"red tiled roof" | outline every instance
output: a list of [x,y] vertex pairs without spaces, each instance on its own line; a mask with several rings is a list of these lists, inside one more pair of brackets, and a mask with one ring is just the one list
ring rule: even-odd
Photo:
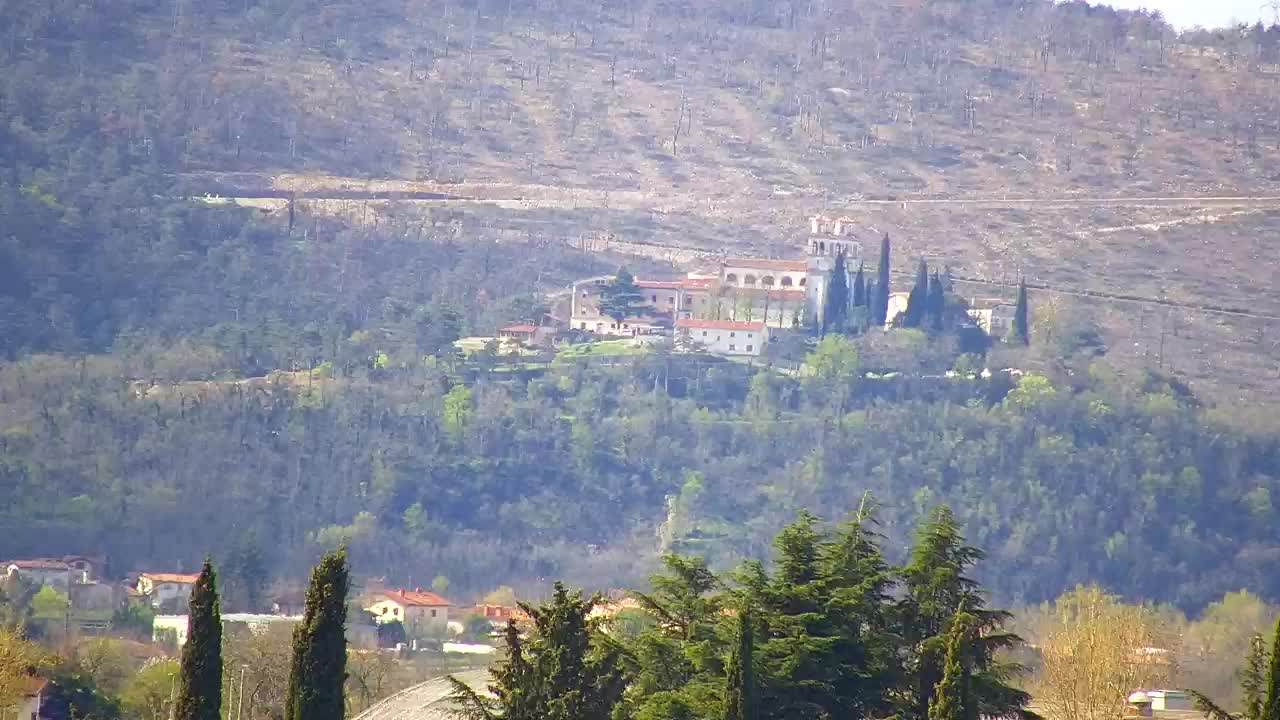
[[143,572],[140,577],[149,579],[154,583],[163,583],[194,584],[198,579],[198,574],[190,574],[159,572]]
[[515,324],[503,328],[498,332],[511,333],[532,333],[536,332],[537,328],[536,326],[529,324]]
[[50,682],[45,678],[34,676],[26,676],[23,689],[25,697],[34,697],[40,694]]
[[20,569],[41,570],[71,570],[70,566],[66,563],[59,560],[45,559],[28,559],[26,560],[12,560],[5,563],[6,567],[11,566],[15,566]]
[[703,289],[708,289],[711,287],[713,280],[709,278],[686,278],[680,281],[683,288],[688,290]]
[[530,620],[529,616],[522,608],[487,604],[482,604],[467,609],[466,614],[471,614],[478,615],[493,620],[509,620],[514,619],[518,621],[526,622]]
[[727,258],[721,264],[726,267],[798,272],[807,270],[807,263],[803,260],[793,260],[758,258]]
[[635,280],[636,287],[651,289],[670,289],[674,290],[683,289],[682,281],[642,280]]
[[387,590],[375,594],[404,606],[433,607],[447,607],[451,605],[445,598],[432,592],[417,590]]
[[732,330],[755,331],[763,331],[765,326],[763,321],[755,321],[707,320],[687,318],[677,320],[677,328]]

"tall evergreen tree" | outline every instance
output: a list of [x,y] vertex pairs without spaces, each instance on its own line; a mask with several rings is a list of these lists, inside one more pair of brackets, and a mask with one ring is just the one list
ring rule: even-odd
[[864,265],[861,261],[854,279],[853,290],[853,298],[852,303],[855,308],[860,308],[866,306],[867,302],[867,290],[866,281],[864,273]]
[[727,674],[725,707],[724,720],[757,720],[758,711],[755,695],[754,652],[754,632],[750,608],[743,608],[738,614],[737,630],[738,644],[731,658]]
[[1268,667],[1265,682],[1265,689],[1262,703],[1261,714],[1262,720],[1280,720],[1280,620],[1278,620],[1273,631],[1272,647],[1269,656]]
[[611,282],[602,288],[600,302],[600,310],[620,324],[632,311],[636,307],[643,303],[643,295],[637,286],[631,273],[624,267],[620,267]]
[[821,332],[825,335],[829,331],[840,333],[846,331],[846,321],[848,313],[849,299],[848,274],[845,256],[843,250],[837,254],[831,276],[826,288],[826,296],[824,302]]
[[210,561],[206,559],[191,593],[189,604],[187,641],[182,650],[180,676],[180,688],[174,711],[175,720],[219,720],[221,704],[222,674],[222,630],[215,572]]
[[980,550],[965,543],[957,521],[949,508],[941,506],[934,510],[920,529],[908,563],[900,572],[904,593],[897,605],[898,632],[905,643],[912,682],[908,703],[900,709],[900,717],[923,720],[927,717],[935,686],[942,679],[945,636],[954,612],[962,607],[973,619],[973,639],[967,652],[973,690],[970,706],[965,708],[966,714],[1006,717],[1036,717],[1024,708],[1031,697],[1008,684],[1011,676],[1023,670],[1019,665],[1001,662],[997,656],[999,650],[1020,644],[1020,637],[1002,630],[1011,617],[1007,611],[988,609],[979,585],[967,573],[984,556]]
[[344,686],[346,678],[346,649],[345,628],[349,582],[345,550],[339,550],[325,555],[313,570],[306,597],[303,621],[295,630],[293,641],[293,659],[286,698],[285,720],[342,720],[345,712]]
[[531,616],[534,627],[529,640],[522,641],[514,625],[509,623],[507,633],[507,661],[490,670],[492,697],[487,697],[452,677],[453,692],[450,697],[458,708],[457,716],[470,720],[608,720],[621,699],[624,686],[618,647],[594,641],[589,616],[597,599],[584,600],[579,593],[571,593],[557,581],[551,602],[541,607],[520,606]]
[[928,710],[927,720],[966,720],[969,716],[964,706],[968,677],[964,655],[967,636],[972,623],[972,617],[962,612],[958,612],[953,619],[946,637],[945,653],[942,676],[935,688]]
[[929,274],[926,260],[922,256],[918,266],[915,283],[909,295],[907,307],[901,318],[903,327],[916,328],[921,326],[928,309],[929,295]]
[[943,282],[939,274],[935,271],[929,283],[929,297],[927,314],[931,328],[936,331],[944,330],[944,324],[946,303]]
[[[1276,622],[1270,653],[1266,648],[1265,640],[1259,636],[1252,638],[1250,650],[1240,674],[1240,684],[1244,709],[1243,720],[1280,720],[1280,620]],[[1236,720],[1240,717],[1226,711],[1201,692],[1190,690],[1196,708],[1213,720]]]
[[871,301],[872,319],[875,324],[883,326],[886,321],[890,291],[890,265],[891,243],[887,232],[882,240],[877,277],[875,285],[875,294]]
[[1025,280],[1021,280],[1019,284],[1013,322],[1010,332],[1010,342],[1023,345],[1029,345],[1029,308]]

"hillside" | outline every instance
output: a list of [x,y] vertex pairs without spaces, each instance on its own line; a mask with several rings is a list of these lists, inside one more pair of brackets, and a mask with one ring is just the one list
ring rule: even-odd
[[[537,235],[555,242],[587,235],[744,253],[795,254],[803,218],[816,211],[851,215],[867,241],[892,232],[904,272],[920,253],[945,260],[959,275],[1004,280],[1024,274],[1033,282],[1070,290],[1121,292],[1188,305],[1251,309],[1262,317],[1224,316],[1183,309],[1087,303],[1106,331],[1118,364],[1148,365],[1164,326],[1177,328],[1160,361],[1203,392],[1234,402],[1275,386],[1280,370],[1267,329],[1280,311],[1268,300],[1278,261],[1260,241],[1280,202],[1280,125],[1276,121],[1276,29],[1176,36],[1158,17],[1073,4],[1000,2],[720,3],[529,1],[303,2],[47,4],[38,12],[4,12],[6,142],[17,181],[62,197],[58,176],[102,178],[144,172],[193,194],[324,191],[379,183],[400,190],[431,190],[480,201],[460,204],[455,224],[471,239]],[[868,203],[864,201],[985,200],[983,204]],[[1136,199],[1210,197],[1252,200],[1142,202]],[[398,214],[431,212],[409,202]]]
[[[119,564],[177,567],[254,548],[274,573],[300,573],[318,550],[347,540],[363,569],[422,580],[443,572],[468,591],[562,575],[603,583],[636,581],[659,548],[699,549],[721,564],[754,555],[801,505],[843,511],[872,489],[885,505],[886,535],[897,544],[931,504],[947,501],[993,559],[992,587],[1005,598],[1036,602],[1079,580],[1099,579],[1120,592],[1197,606],[1239,585],[1280,595],[1265,569],[1275,552],[1276,427],[1266,404],[1280,386],[1278,260],[1269,240],[1280,222],[1279,28],[1176,36],[1155,17],[1072,3],[948,2],[449,0],[338,2],[257,0],[0,3],[0,425],[0,556],[107,549]],[[795,257],[812,213],[851,216],[868,252],[889,232],[902,284],[921,255],[950,269],[960,295],[992,296],[1024,275],[1032,285],[1033,347],[998,350],[989,363],[1036,373],[1021,394],[1000,381],[931,385],[957,361],[954,339],[878,332],[856,342],[866,368],[901,361],[913,377],[880,389],[851,375],[819,382],[734,366],[675,367],[665,354],[509,368],[455,355],[452,340],[543,314],[568,282],[626,265],[643,277],[672,272],[676,250]]]

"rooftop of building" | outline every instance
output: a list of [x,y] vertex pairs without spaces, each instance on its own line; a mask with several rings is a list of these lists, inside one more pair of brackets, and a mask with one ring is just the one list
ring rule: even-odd
[[155,583],[165,583],[194,584],[198,578],[198,574],[171,573],[169,572],[144,572],[140,574],[140,578],[146,578]]
[[438,594],[420,589],[408,590],[401,589],[385,590],[375,594],[404,606],[429,607],[450,607],[450,602]]
[[727,258],[721,263],[724,268],[739,268],[798,272],[807,271],[807,262],[803,260],[794,260],[759,258]]

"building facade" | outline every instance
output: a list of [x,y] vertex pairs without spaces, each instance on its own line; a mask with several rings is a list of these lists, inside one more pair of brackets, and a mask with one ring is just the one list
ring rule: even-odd
[[425,634],[442,635],[447,631],[450,602],[436,593],[416,589],[414,590],[388,590],[375,594],[372,598],[373,602],[364,609],[373,614],[376,622],[380,624],[396,621],[401,622],[409,635]]
[[686,343],[694,348],[719,355],[760,357],[763,353],[768,340],[768,327],[764,322],[757,321],[707,320],[689,318],[678,320],[676,326],[677,342]]
[[136,585],[137,591],[148,598],[153,607],[159,607],[164,604],[172,601],[181,602],[189,598],[193,586],[199,577],[195,574],[169,573],[158,573],[142,573],[138,578]]

